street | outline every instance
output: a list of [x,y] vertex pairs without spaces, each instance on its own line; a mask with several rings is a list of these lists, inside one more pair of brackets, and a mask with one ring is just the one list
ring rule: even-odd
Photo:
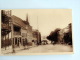
[[[53,45],[50,44],[46,45],[42,45],[30,47],[27,47],[27,45],[25,50],[24,47],[16,48],[15,49],[16,52],[13,54],[18,54],[17,55],[21,53],[27,53],[25,54],[30,53],[44,53],[57,52],[72,52],[72,47],[68,45],[63,45],[59,44]],[[3,50],[1,51],[5,54],[12,54],[11,51],[13,50],[9,48],[9,50]]]

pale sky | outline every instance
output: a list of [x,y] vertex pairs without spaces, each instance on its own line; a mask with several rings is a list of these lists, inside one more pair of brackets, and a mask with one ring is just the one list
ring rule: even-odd
[[[13,9],[12,11],[12,15],[14,15],[24,20],[26,19],[26,15],[28,14],[28,16],[29,22],[33,29],[37,29],[37,25],[38,26],[38,30],[40,31],[42,36],[46,36],[50,34],[50,32],[57,28],[66,28],[64,27],[68,26],[69,23],[72,23],[72,10],[70,9]],[[37,23],[38,21],[38,25]]]

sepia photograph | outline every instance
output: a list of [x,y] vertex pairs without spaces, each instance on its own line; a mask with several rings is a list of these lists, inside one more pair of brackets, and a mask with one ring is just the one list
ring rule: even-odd
[[1,51],[0,55],[38,55],[55,54],[72,54],[73,52],[73,41],[72,24],[72,9],[2,9],[4,10],[0,10],[0,14],[1,14],[0,18],[1,18],[0,22],[1,26],[1,39],[0,41],[1,45],[0,49]]

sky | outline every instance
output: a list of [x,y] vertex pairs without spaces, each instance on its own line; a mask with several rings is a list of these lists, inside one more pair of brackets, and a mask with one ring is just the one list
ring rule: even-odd
[[67,27],[69,23],[72,23],[72,10],[70,9],[13,9],[12,11],[12,15],[14,15],[24,20],[26,20],[26,16],[28,15],[28,20],[33,29],[37,29],[41,32],[41,36],[48,36],[49,35],[51,31],[53,31],[57,28],[61,28],[61,29],[66,27],[66,25]]

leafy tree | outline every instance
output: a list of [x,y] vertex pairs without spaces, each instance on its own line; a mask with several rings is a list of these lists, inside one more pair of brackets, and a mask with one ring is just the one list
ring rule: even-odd
[[64,34],[64,38],[63,38],[65,42],[66,43],[70,45],[72,45],[72,26],[71,22],[68,26],[69,30],[68,32]]
[[47,39],[51,41],[51,42],[55,41],[53,42],[56,43],[58,42],[58,39],[60,28],[59,28],[55,29],[55,30],[51,32],[49,36],[47,36]]

